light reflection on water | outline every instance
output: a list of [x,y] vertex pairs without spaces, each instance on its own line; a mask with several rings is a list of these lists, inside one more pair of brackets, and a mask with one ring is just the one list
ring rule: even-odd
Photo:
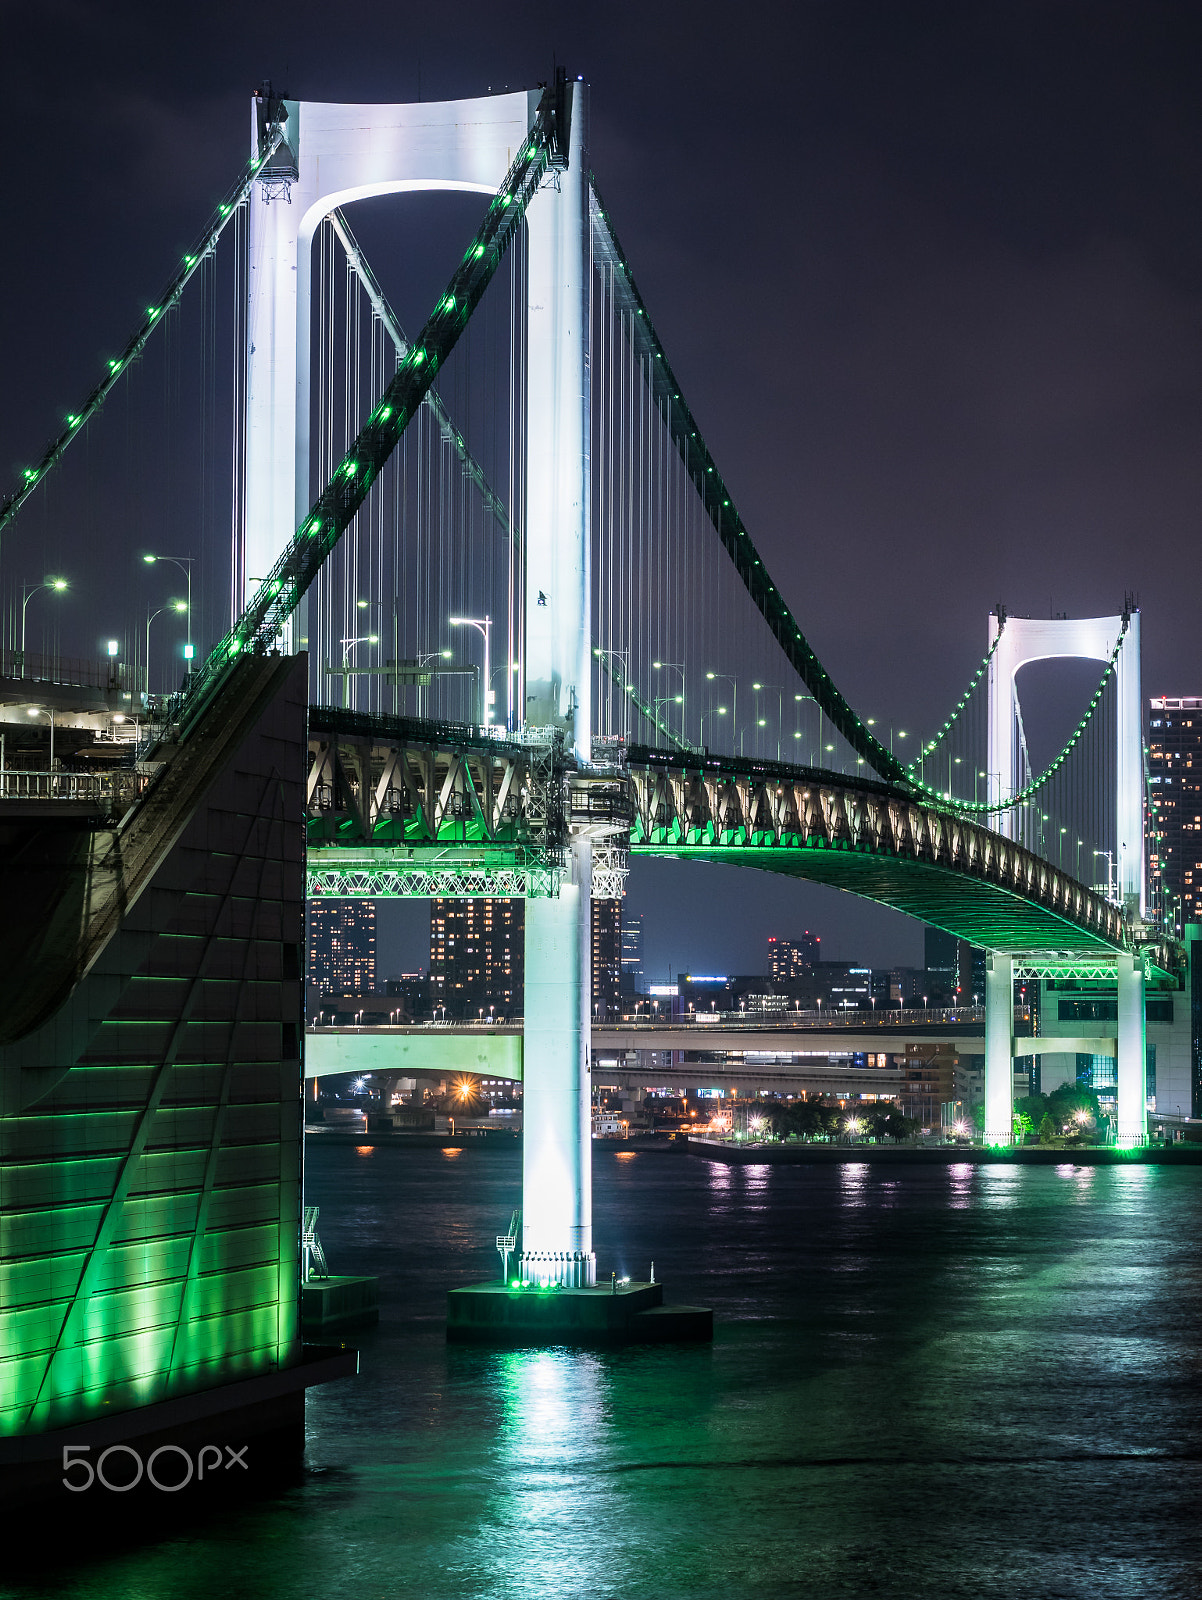
[[325,1600],[413,1594],[431,1600],[543,1600],[614,1595],[626,1600],[703,1600],[783,1595],[1004,1600],[1023,1594],[1083,1600],[1196,1594],[1194,1508],[1202,1493],[1202,1399],[1196,1329],[1202,1316],[1201,1169],[800,1166],[733,1169],[672,1152],[624,1162],[597,1153],[593,1176],[599,1273],[653,1259],[671,1298],[715,1307],[715,1345],[598,1351],[494,1351],[445,1345],[442,1318],[447,1288],[494,1275],[493,1238],[520,1189],[520,1152],[378,1149],[370,1164],[326,1141],[309,1153],[307,1202],[322,1205],[323,1238],[333,1271],[381,1274],[382,1323],[362,1338],[361,1377],[313,1393],[309,1414],[310,1475],[303,1488],[196,1537],[95,1564],[85,1580],[54,1582],[53,1592],[103,1600],[282,1595]]

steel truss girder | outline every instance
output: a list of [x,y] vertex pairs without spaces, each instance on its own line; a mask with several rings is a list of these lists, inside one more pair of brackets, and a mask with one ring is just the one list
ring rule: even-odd
[[538,751],[518,745],[481,741],[477,747],[426,740],[387,739],[373,733],[311,730],[306,798],[309,845],[337,844],[341,846],[474,844],[538,850],[545,849],[547,804],[541,792],[550,777]]
[[1067,979],[1115,983],[1117,967],[1117,951],[1114,958],[1107,957],[1074,959],[1070,957],[1042,957],[1033,953],[1015,957],[1013,973],[1015,979],[1025,981]]
[[335,848],[308,853],[306,893],[312,899],[351,898],[392,899],[435,898],[558,898],[561,868],[518,852],[435,850],[356,850]]
[[782,777],[712,771],[665,762],[629,769],[636,807],[632,842],[637,845],[737,847],[743,849],[847,850],[908,860],[985,881],[1044,910],[1088,936],[1088,944],[1125,948],[1125,928],[1121,910],[1022,846],[968,820],[926,806],[878,784],[859,786],[852,781],[825,783]]

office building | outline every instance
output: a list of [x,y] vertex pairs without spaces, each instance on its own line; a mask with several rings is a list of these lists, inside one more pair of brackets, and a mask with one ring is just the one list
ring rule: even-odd
[[371,900],[310,901],[308,905],[308,961],[307,982],[322,994],[374,994],[377,982],[376,949],[376,906]]
[[768,972],[773,985],[786,986],[792,981],[807,976],[820,960],[820,937],[807,930],[794,940],[770,936],[768,940]]
[[1178,934],[1186,924],[1202,922],[1202,697],[1153,697],[1149,705],[1148,770],[1154,810],[1150,859],[1150,888],[1168,893],[1173,905]]

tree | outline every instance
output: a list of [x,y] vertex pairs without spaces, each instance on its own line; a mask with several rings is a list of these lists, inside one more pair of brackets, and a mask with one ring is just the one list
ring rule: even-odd
[[1052,1141],[1056,1135],[1056,1126],[1053,1121],[1051,1115],[1045,1112],[1039,1127],[1039,1142],[1046,1143]]
[[896,1141],[903,1139],[912,1135],[917,1126],[916,1122],[895,1109],[889,1112],[883,1120],[883,1130],[886,1135]]

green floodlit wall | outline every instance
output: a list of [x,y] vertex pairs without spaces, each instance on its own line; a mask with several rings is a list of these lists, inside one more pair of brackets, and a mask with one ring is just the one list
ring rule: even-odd
[[28,1037],[0,1051],[6,1105],[13,1105],[15,1082],[36,1084],[35,1094],[0,1120],[0,1435],[41,1432],[293,1364],[299,1360],[298,1293],[300,1178],[306,658],[302,658],[223,766],[94,967],[55,1017]]

